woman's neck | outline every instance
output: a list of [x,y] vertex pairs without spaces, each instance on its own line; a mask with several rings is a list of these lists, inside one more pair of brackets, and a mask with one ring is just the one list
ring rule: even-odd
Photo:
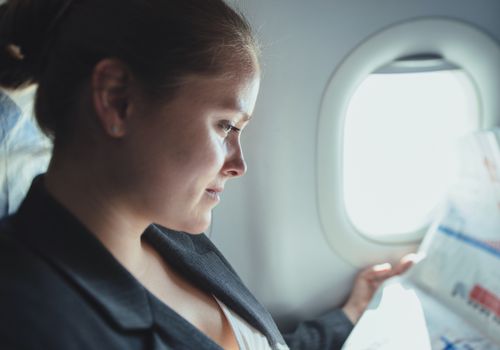
[[111,181],[107,181],[102,175],[103,171],[81,166],[86,162],[68,161],[61,161],[53,159],[44,178],[44,183],[48,192],[69,211],[110,251],[112,255],[136,277],[144,272],[146,263],[145,252],[141,243],[141,235],[148,225],[147,221],[137,217],[128,209],[124,199],[120,197],[117,190]]

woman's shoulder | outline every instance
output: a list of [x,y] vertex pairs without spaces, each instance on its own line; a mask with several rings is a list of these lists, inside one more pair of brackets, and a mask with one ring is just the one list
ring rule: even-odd
[[0,349],[83,349],[96,348],[103,344],[109,344],[109,349],[120,348],[141,348],[136,342],[140,339],[126,339],[117,333],[110,331],[109,321],[98,310],[58,268],[33,249],[16,238],[19,229],[13,226],[9,219],[0,221]]
[[[59,336],[54,337],[54,331],[57,335],[69,332],[71,323],[66,318],[63,310],[68,306],[64,283],[43,259],[39,257],[16,239],[10,223],[4,220],[0,225],[0,311],[0,348],[29,348],[36,346],[32,342],[37,341],[46,346],[54,346]],[[24,336],[29,329],[30,336]],[[54,339],[49,342],[50,333]]]
[[33,252],[29,249],[16,238],[19,229],[14,224],[12,217],[8,217],[0,221],[0,290],[4,291],[7,288],[15,288],[20,292],[23,285],[33,281],[34,277],[39,277],[43,271],[42,275],[50,276],[46,264]]
[[35,251],[16,238],[19,229],[15,227],[9,219],[4,219],[0,224],[0,292],[2,296],[0,299],[1,309],[4,310],[4,306],[9,308],[16,307],[20,312],[29,311],[23,306],[27,304],[37,308],[50,307],[50,310],[57,310],[64,300],[64,296],[70,288],[64,280],[50,264]]

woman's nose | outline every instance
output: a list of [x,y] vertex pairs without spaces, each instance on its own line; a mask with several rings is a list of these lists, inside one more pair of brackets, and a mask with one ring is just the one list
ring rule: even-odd
[[243,152],[239,143],[232,151],[228,156],[224,165],[223,172],[227,177],[238,177],[242,176],[246,173],[247,169],[247,165],[244,159]]

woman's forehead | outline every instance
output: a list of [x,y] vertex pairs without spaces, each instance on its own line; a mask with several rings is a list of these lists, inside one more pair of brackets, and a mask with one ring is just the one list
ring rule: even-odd
[[189,76],[185,79],[178,92],[178,96],[182,98],[188,99],[193,102],[204,102],[218,105],[222,109],[242,109],[247,102],[245,100],[252,98],[259,86],[260,78],[257,72],[252,72],[238,75],[228,76],[209,76],[195,75]]

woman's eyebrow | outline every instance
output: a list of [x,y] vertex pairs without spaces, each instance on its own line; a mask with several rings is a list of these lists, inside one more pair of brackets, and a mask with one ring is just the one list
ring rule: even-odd
[[220,108],[221,108],[228,111],[235,112],[242,115],[241,122],[247,122],[251,120],[252,116],[246,112],[241,108],[239,104],[234,101],[225,101],[221,104]]
[[234,110],[234,111],[241,115],[241,119],[240,117],[238,121],[237,120],[237,125],[243,126],[244,125],[249,122],[252,118],[252,116],[251,116],[245,112],[242,111],[238,109]]
[[243,116],[241,121],[243,122],[247,122],[251,120],[252,118],[252,116],[242,111],[239,112],[243,115]]

